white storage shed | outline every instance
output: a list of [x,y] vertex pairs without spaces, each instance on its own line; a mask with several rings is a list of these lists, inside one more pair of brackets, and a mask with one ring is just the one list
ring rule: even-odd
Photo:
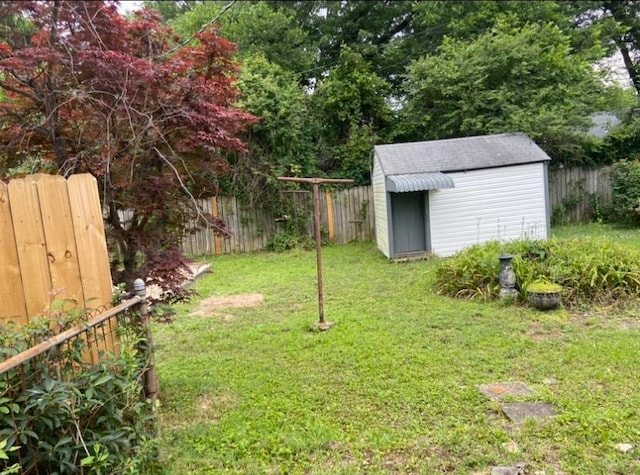
[[448,256],[468,246],[493,240],[506,241],[520,238],[543,239],[550,235],[550,213],[548,181],[548,164],[550,157],[523,133],[514,133],[375,146],[372,177],[377,245],[383,254],[392,259],[430,255]]

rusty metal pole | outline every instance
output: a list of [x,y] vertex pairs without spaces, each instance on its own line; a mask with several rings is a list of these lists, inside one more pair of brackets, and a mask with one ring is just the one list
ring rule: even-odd
[[313,184],[314,208],[314,229],[317,259],[317,280],[318,296],[319,318],[319,325],[321,329],[327,326],[324,316],[324,297],[322,271],[322,250],[320,222],[320,209],[319,186],[318,182]]
[[318,329],[323,330],[329,329],[333,324],[325,320],[324,311],[324,298],[322,268],[322,253],[320,211],[320,202],[319,185],[324,183],[329,184],[340,184],[345,185],[354,183],[354,180],[346,179],[299,178],[298,177],[278,177],[279,181],[287,182],[308,183],[313,184],[314,210],[314,233],[316,245],[317,263],[317,277],[318,299],[319,316]]

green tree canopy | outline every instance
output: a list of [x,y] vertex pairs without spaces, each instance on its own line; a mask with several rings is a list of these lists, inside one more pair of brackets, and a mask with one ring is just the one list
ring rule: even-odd
[[248,135],[249,154],[235,156],[233,179],[228,190],[241,196],[258,199],[264,204],[279,186],[275,180],[276,176],[314,176],[318,173],[314,154],[308,107],[310,98],[299,85],[294,74],[286,71],[281,67],[270,62],[262,55],[246,56],[239,75],[237,86],[243,95],[238,104],[261,120],[252,126]]
[[321,135],[318,139],[321,168],[326,172],[336,177],[355,179],[358,184],[364,184],[369,182],[370,155],[374,145],[379,139],[378,135],[391,121],[392,113],[387,101],[390,88],[386,82],[376,74],[359,53],[353,51],[348,47],[343,47],[338,65],[330,70],[327,76],[319,81],[313,96],[314,110],[322,124]]
[[588,61],[572,52],[571,39],[553,24],[527,24],[517,28],[502,22],[472,42],[446,38],[439,50],[439,54],[426,56],[414,62],[409,69],[406,79],[407,99],[399,134],[404,140],[434,139],[495,133],[521,131],[526,133],[553,156],[574,160],[581,157],[584,152],[586,130],[590,124],[590,114],[602,107],[601,98],[605,88]]
[[303,77],[309,69],[313,68],[315,61],[315,50],[309,46],[307,35],[296,23],[291,11],[283,9],[275,10],[271,8],[264,2],[233,2],[214,1],[194,4],[187,11],[173,19],[172,24],[176,31],[183,36],[191,35],[209,22],[213,22],[220,25],[220,35],[237,44],[237,55],[240,60],[248,56],[262,55],[270,62],[280,66],[289,73],[293,72]]

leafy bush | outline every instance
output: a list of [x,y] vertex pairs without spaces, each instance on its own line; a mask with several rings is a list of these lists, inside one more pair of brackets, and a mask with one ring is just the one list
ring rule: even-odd
[[313,240],[308,236],[303,236],[291,231],[281,232],[276,234],[269,239],[265,247],[265,251],[278,252],[283,252],[296,249],[305,250],[311,249],[313,246]]
[[[155,427],[151,402],[144,399],[142,381],[146,358],[138,349],[140,341],[136,337],[138,333],[121,325],[120,354],[107,359],[97,365],[88,365],[82,360],[88,349],[85,341],[80,337],[4,374],[0,382],[0,473],[95,474],[144,473],[156,464]],[[48,319],[43,319],[18,330],[0,327],[0,355],[3,359],[47,338],[51,328],[61,325]]]
[[640,161],[622,161],[617,163],[612,166],[612,203],[614,211],[614,217],[617,221],[636,224],[640,223],[640,204]]
[[458,253],[453,257],[441,261],[436,270],[436,291],[441,294],[462,298],[475,298],[479,297],[489,299],[498,297],[500,288],[499,279],[500,265],[497,257],[502,253],[498,242],[493,241],[485,244],[472,246]]
[[454,297],[494,299],[498,297],[500,288],[499,279],[500,267],[498,256],[503,253],[515,255],[511,265],[516,275],[516,287],[522,300],[528,285],[537,280],[543,280],[561,285],[563,289],[563,301],[568,305],[596,303],[607,304],[636,295],[640,289],[640,254],[602,238],[560,239],[553,238],[545,241],[522,240],[505,243],[491,242],[470,247],[441,262],[437,268],[435,288],[438,293]]

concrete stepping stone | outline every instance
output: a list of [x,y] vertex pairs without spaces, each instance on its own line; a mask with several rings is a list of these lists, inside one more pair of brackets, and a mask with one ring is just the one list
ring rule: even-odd
[[499,400],[511,396],[526,396],[536,394],[533,390],[528,387],[524,382],[501,382],[479,385],[478,390],[483,394],[493,401]]
[[491,471],[491,475],[525,475],[526,471],[526,465],[523,463],[518,463],[513,466],[499,466],[493,467]]
[[[523,422],[527,417],[537,419],[542,419],[556,415],[553,405],[547,403],[535,402],[515,402],[513,403],[504,403],[501,407],[503,412],[510,421],[518,423]],[[514,382],[500,382],[481,385],[477,386],[479,391],[493,401],[499,401],[507,397],[530,396],[536,393],[524,383],[516,381]]]
[[532,402],[524,402],[520,403],[506,403],[502,405],[502,410],[510,421],[518,423],[522,422],[527,418],[542,419],[554,416],[556,414],[552,405],[548,403]]

